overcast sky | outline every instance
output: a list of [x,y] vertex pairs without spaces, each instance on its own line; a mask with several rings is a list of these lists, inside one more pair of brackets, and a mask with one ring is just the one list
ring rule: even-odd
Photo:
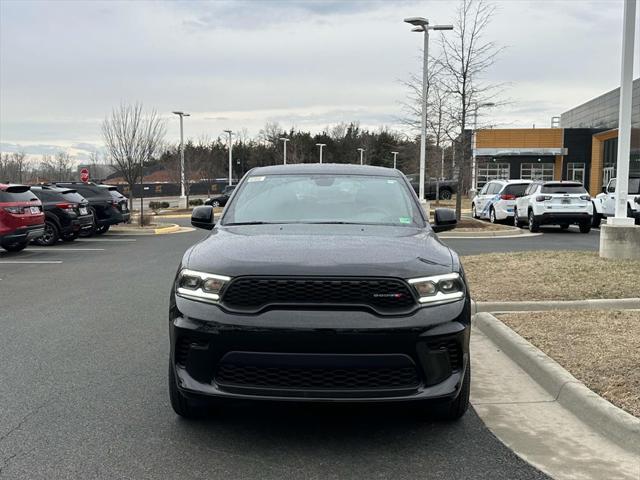
[[[66,149],[80,159],[101,144],[100,121],[119,102],[142,102],[147,109],[154,108],[168,118],[168,140],[179,140],[178,120],[170,112],[179,108],[193,115],[184,121],[186,137],[217,137],[223,129],[246,130],[254,136],[267,121],[278,121],[283,127],[316,130],[340,122],[359,121],[362,126],[375,128],[384,125],[395,129],[406,91],[399,81],[420,70],[420,37],[401,21],[408,16],[425,16],[433,23],[452,23],[458,1],[164,1],[29,1],[0,0],[0,151],[21,149],[32,155]],[[509,106],[489,111],[484,121],[515,127],[548,127],[551,117],[620,85],[622,0],[504,0],[495,2],[498,9],[487,36],[508,48],[488,75],[489,80],[511,84],[504,95],[513,101]],[[432,35],[433,49],[438,50],[437,35]]]

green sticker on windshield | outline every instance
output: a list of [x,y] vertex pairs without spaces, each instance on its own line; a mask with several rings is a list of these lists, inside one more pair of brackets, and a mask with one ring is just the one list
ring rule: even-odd
[[399,217],[399,219],[400,223],[404,224],[408,224],[412,223],[411,217]]

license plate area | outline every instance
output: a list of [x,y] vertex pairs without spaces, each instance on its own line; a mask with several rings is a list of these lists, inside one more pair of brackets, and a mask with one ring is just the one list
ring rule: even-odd
[[87,215],[88,213],[88,211],[86,207],[80,207],[79,211],[81,215]]

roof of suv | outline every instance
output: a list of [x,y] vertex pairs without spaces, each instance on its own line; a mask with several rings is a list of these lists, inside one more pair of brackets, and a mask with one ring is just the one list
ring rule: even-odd
[[258,167],[253,169],[248,173],[252,176],[257,175],[280,174],[284,175],[289,174],[321,174],[364,175],[377,176],[400,177],[401,174],[398,170],[382,167],[363,165],[343,164],[325,163],[321,164],[317,163],[311,163],[307,164],[293,164]]

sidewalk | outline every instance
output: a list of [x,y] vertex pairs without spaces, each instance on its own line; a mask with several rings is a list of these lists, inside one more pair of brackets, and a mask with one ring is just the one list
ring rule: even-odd
[[471,345],[473,379],[472,383],[471,402],[475,410],[490,430],[517,454],[533,465],[556,479],[591,479],[595,480],[612,479],[638,480],[640,476],[640,458],[635,454],[627,451],[596,432],[557,401],[557,395],[552,395],[535,381],[475,326],[472,330]]

